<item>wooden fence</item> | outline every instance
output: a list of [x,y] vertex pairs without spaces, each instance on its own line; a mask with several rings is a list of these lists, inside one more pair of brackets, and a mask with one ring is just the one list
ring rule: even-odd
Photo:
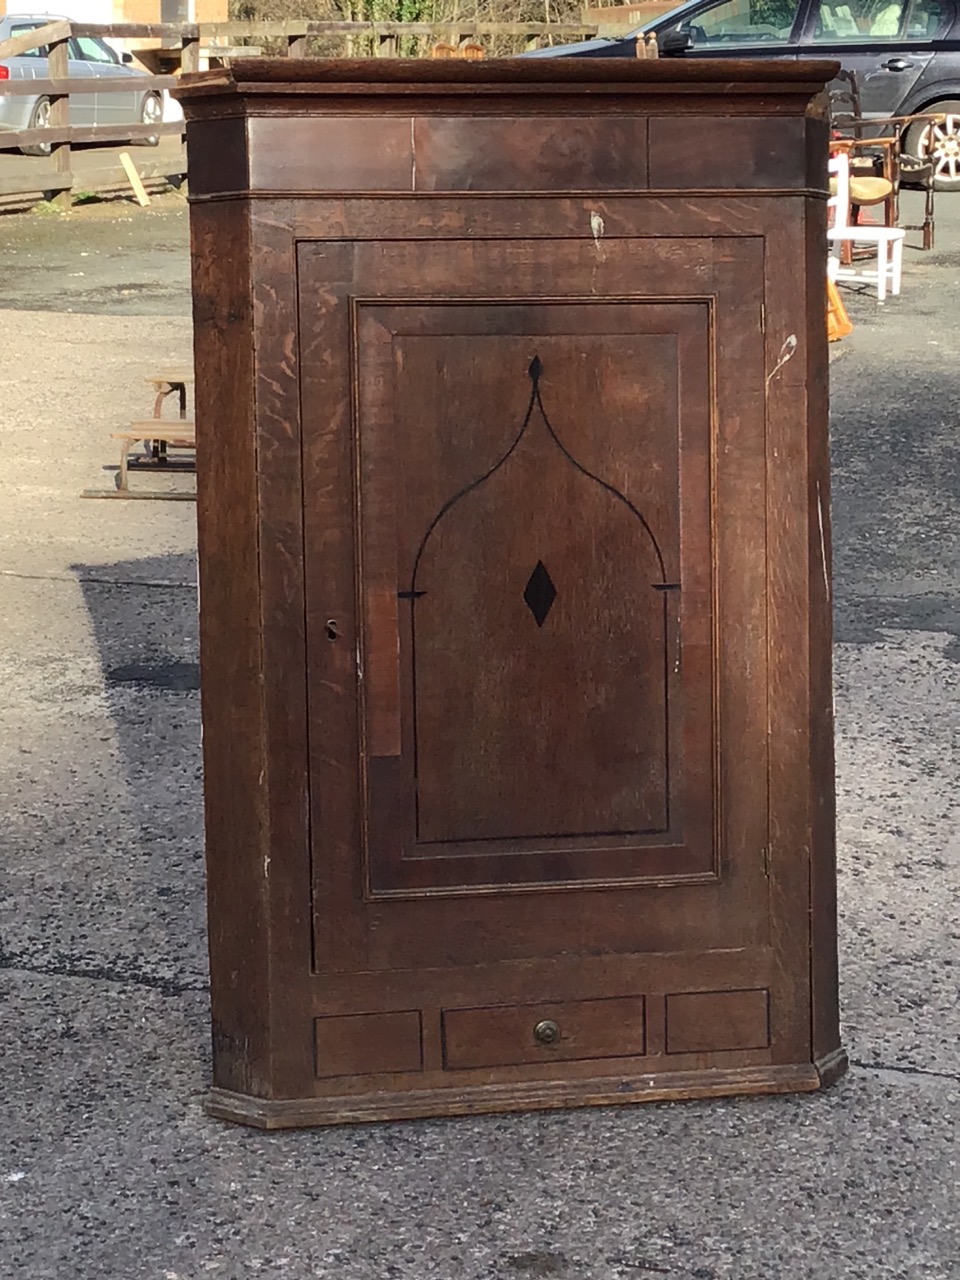
[[[77,182],[72,159],[72,147],[92,145],[115,146],[158,135],[182,135],[183,123],[76,126],[69,125],[70,94],[131,92],[131,81],[125,77],[92,76],[81,78],[69,77],[68,56],[70,36],[97,36],[137,42],[154,41],[154,47],[135,50],[143,63],[172,73],[138,76],[136,89],[160,93],[176,86],[175,72],[189,72],[239,56],[256,56],[266,53],[293,56],[427,56],[440,45],[449,53],[473,45],[474,52],[515,53],[555,41],[560,43],[590,37],[598,32],[598,23],[491,23],[466,21],[435,23],[301,21],[192,24],[91,24],[55,20],[0,43],[0,61],[44,47],[48,48],[48,79],[0,80],[0,95],[46,96],[51,101],[50,127],[0,132],[0,198],[36,192],[67,206]],[[36,144],[51,144],[51,153],[39,167],[37,162],[11,167],[5,156]],[[170,150],[169,174],[187,172],[181,148]]]

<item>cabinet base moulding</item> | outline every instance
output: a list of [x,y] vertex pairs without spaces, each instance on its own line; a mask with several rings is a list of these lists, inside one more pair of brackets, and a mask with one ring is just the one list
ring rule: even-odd
[[610,1076],[578,1081],[539,1081],[525,1085],[506,1084],[432,1090],[302,1099],[259,1099],[215,1087],[206,1095],[205,1110],[210,1116],[268,1130],[298,1127],[593,1106],[617,1106],[729,1096],[813,1092],[837,1079],[846,1070],[846,1053],[841,1050],[818,1062],[768,1067],[647,1074],[628,1078]]
[[849,1065],[847,1051],[841,1046],[815,1062],[815,1066],[820,1078],[821,1087],[829,1087],[845,1074]]

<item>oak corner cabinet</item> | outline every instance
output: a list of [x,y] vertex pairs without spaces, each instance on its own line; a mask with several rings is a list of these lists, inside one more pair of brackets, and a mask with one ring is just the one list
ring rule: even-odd
[[814,1089],[843,1072],[837,1002],[825,292],[826,127],[821,96],[835,63],[563,59],[489,62],[248,60],[183,81],[190,168],[198,430],[203,714],[214,1061],[213,1115],[266,1127]]

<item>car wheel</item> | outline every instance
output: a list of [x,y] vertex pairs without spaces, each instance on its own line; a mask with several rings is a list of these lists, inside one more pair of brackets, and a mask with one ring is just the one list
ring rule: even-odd
[[943,100],[930,105],[925,110],[932,114],[943,114],[946,118],[941,122],[916,122],[909,127],[904,137],[903,150],[921,160],[932,163],[934,172],[934,186],[936,190],[960,190],[960,100]]
[[[51,104],[49,98],[41,97],[36,102],[31,113],[28,128],[46,128],[50,126],[50,120]],[[26,155],[37,156],[49,156],[53,149],[51,143],[41,143],[30,146],[21,147],[21,152]]]
[[[143,125],[159,125],[162,120],[163,108],[161,98],[154,94],[148,94],[144,99],[141,107],[140,120]],[[159,133],[140,140],[141,145],[152,146],[159,145],[160,137]]]

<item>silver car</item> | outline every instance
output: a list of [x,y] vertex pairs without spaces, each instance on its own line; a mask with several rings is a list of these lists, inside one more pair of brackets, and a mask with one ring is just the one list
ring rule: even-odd
[[[68,76],[79,80],[105,77],[129,79],[129,92],[119,91],[97,93],[93,83],[89,93],[71,93],[69,101],[69,119],[72,126],[159,124],[163,116],[163,101],[159,91],[144,89],[139,83],[148,73],[128,64],[129,54],[119,55],[99,38],[88,36],[70,37],[68,48]],[[47,127],[50,122],[51,103],[49,97],[4,93],[4,80],[49,79],[48,51],[45,46],[17,56],[0,60],[0,130],[18,130]],[[0,40],[5,40],[58,20],[54,17],[8,14],[0,19]],[[46,155],[52,150],[49,143],[20,148],[25,154]],[[157,135],[139,140],[149,145],[158,145]]]

